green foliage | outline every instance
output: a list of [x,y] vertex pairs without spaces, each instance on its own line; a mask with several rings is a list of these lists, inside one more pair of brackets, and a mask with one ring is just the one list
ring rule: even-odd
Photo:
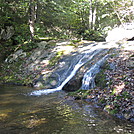
[[22,24],[20,25],[16,25],[15,29],[15,33],[13,37],[15,41],[16,40],[18,43],[19,44],[26,42],[24,41],[30,40],[30,36],[28,35],[30,35],[29,26],[26,24]]
[[[0,23],[0,29],[2,28],[6,29],[6,26],[13,26],[15,30],[15,33],[12,38],[5,42],[2,42],[3,45],[8,44],[7,46],[14,46],[18,47],[18,45],[23,44],[27,41],[29,42],[31,38],[30,37],[30,30],[29,26],[30,16],[30,3],[35,6],[34,19],[34,26],[35,34],[34,36],[35,40],[40,37],[54,37],[63,39],[74,38],[74,37],[81,38],[88,40],[103,41],[106,35],[106,29],[110,29],[116,25],[118,25],[124,22],[131,22],[134,17],[132,8],[133,6],[131,0],[124,1],[122,0],[118,1],[112,0],[114,1],[104,0],[98,1],[92,0],[92,4],[87,0],[42,0],[34,1],[32,4],[30,0],[23,1],[25,0],[1,0],[0,5],[0,17],[1,15]],[[92,21],[90,20],[91,16],[93,19]],[[90,11],[92,11],[92,17]],[[92,27],[90,26],[92,23]],[[71,44],[75,44],[74,42]],[[28,46],[31,47],[31,45]],[[128,14],[123,14],[126,13]]]
[[18,45],[18,49],[21,49],[26,52],[29,52],[34,49],[37,48],[37,43],[33,42],[25,42],[27,43],[23,42],[25,43],[19,46]]
[[55,56],[50,59],[49,64],[50,68],[51,66],[55,66],[55,65],[64,53],[64,51],[60,51],[58,52],[57,52]]
[[104,41],[104,37],[102,33],[96,30],[85,30],[83,34],[82,32],[83,39],[95,41]]

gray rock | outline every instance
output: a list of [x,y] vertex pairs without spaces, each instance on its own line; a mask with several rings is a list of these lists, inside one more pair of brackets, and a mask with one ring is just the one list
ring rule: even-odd
[[110,63],[109,65],[111,70],[115,70],[116,68],[115,64],[114,63]]
[[77,91],[79,88],[80,90],[80,88],[82,84],[82,77],[80,78],[75,78],[70,80],[63,88],[63,90],[68,91]]
[[34,87],[43,87],[48,89],[49,88],[56,88],[59,84],[59,76],[55,73],[46,73],[48,74],[41,75],[38,79],[34,81],[35,85],[34,83]]
[[18,58],[22,58],[26,57],[26,52],[22,52],[24,51],[21,49],[15,52],[15,53],[10,55],[5,61],[6,62],[12,63],[13,62],[18,60]]
[[43,41],[37,44],[39,48],[45,49],[44,48],[46,47],[47,43],[46,41]]
[[0,39],[8,40],[9,39],[14,35],[14,31],[15,32],[13,27],[12,26],[8,26],[4,29],[1,29],[0,35]]

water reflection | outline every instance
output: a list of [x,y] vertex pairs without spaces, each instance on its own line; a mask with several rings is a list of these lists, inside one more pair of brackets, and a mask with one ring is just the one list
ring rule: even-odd
[[64,96],[65,94],[64,92],[60,92],[42,96],[38,97],[32,96],[25,96],[26,92],[31,92],[32,89],[24,87],[19,87],[9,86],[11,87],[4,86],[0,86],[0,134],[56,134],[119,134],[117,133],[125,134],[134,133],[133,126],[133,124],[114,118],[101,111],[101,110],[95,107],[91,104],[88,104],[81,101],[70,101],[64,100]]

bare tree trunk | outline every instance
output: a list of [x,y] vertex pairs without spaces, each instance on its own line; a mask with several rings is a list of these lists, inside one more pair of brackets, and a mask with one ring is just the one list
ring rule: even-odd
[[134,6],[134,0],[132,0],[132,6]]
[[31,36],[31,40],[35,39],[34,38],[34,31],[35,33],[34,29],[35,17],[35,0],[30,0],[30,11],[29,15],[30,13],[29,18],[29,25]]
[[36,17],[36,22],[39,22],[39,12],[40,14],[39,10],[41,5],[40,6],[39,0],[37,0],[37,3],[35,7]]
[[97,9],[95,6],[92,19],[93,20],[92,25],[92,29],[95,30],[96,19]]
[[93,19],[92,15],[93,17],[92,6],[92,0],[89,0],[89,5],[90,3],[89,8],[89,29],[92,29],[93,23]]

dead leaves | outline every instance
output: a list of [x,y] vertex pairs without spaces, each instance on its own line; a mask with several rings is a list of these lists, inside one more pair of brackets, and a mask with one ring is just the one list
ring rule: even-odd
[[125,117],[126,119],[133,120],[134,116],[134,68],[130,67],[128,67],[128,63],[126,66],[127,61],[130,59],[129,57],[134,54],[133,53],[132,51],[120,51],[119,53],[114,56],[113,56],[107,60],[107,61],[109,65],[111,64],[115,66],[111,69],[112,68],[109,68],[104,72],[106,76],[107,84],[106,82],[107,87],[102,89],[101,88],[95,89],[90,93],[87,98],[92,99],[90,100],[94,102],[97,100],[103,107],[106,111],[112,114],[117,114],[122,116],[120,117]]
[[[111,57],[108,61],[109,65],[112,62],[116,66],[114,70],[106,70],[106,76],[109,84],[110,83],[111,83],[108,88],[110,88],[111,94],[112,95],[107,94],[108,98],[106,102],[106,105],[104,109],[108,109],[108,111],[114,110],[114,109],[118,110],[116,112],[124,116],[124,118],[127,113],[127,119],[134,118],[134,106],[133,108],[134,100],[134,68],[130,68],[128,65],[128,60],[130,63],[129,57],[134,53],[131,51],[120,51],[120,53],[115,57]],[[131,63],[130,65],[132,65]]]

